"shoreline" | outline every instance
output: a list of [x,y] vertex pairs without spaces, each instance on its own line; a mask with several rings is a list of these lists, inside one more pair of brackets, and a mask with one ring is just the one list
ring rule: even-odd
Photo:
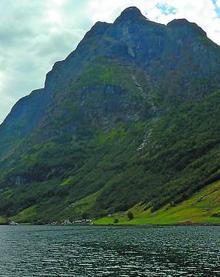
[[220,223],[189,223],[191,224],[187,223],[161,224],[48,224],[50,223],[45,224],[35,223],[37,224],[31,223],[18,223],[16,224],[0,224],[0,226],[44,226],[53,226],[60,227],[69,226],[67,227],[74,226],[86,226],[93,227],[91,226],[98,227],[181,227],[185,226],[190,227],[201,226],[199,227],[214,226],[220,226]]

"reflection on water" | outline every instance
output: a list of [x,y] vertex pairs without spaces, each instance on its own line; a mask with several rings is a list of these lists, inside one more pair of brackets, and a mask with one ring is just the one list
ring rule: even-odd
[[123,276],[150,276],[206,276],[220,276],[220,227],[215,226],[211,227],[206,226],[202,227],[197,226],[169,227],[124,227],[64,226],[0,226],[0,276],[6,277],[57,276]]

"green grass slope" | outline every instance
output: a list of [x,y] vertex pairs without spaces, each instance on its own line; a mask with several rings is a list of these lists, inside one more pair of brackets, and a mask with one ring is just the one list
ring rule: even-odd
[[155,212],[151,212],[151,210],[146,208],[146,206],[142,204],[135,206],[129,210],[133,213],[134,218],[131,220],[128,219],[127,212],[123,213],[117,213],[110,216],[101,218],[93,221],[94,224],[102,225],[103,224],[191,224],[195,223],[200,224],[220,224],[220,181],[218,181],[208,186],[192,196],[191,198],[175,206],[167,205]]

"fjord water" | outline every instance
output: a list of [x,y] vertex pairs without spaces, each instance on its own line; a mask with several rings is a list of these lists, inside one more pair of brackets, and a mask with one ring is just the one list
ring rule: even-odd
[[211,226],[145,227],[113,227],[79,226],[0,226],[0,276],[8,277],[55,276],[139,276],[220,276],[220,227],[216,226]]

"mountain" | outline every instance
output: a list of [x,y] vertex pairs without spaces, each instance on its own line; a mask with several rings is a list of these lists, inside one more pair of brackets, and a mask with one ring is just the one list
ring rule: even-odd
[[[220,222],[220,150],[220,47],[210,40],[200,27],[183,19],[174,20],[166,25],[156,23],[146,19],[136,7],[130,7],[123,11],[113,24],[97,22],[85,36],[76,49],[64,60],[56,63],[47,75],[44,87],[19,100],[0,127],[0,221],[14,220],[18,222],[41,223],[59,222],[84,218],[100,218],[113,213],[111,221],[117,216],[123,219],[129,209],[137,217],[141,215],[142,223],[151,222],[157,223],[164,222],[160,219],[174,210],[182,209],[182,214],[166,222],[175,223],[184,221],[201,222]],[[193,217],[193,207],[200,203],[198,217]],[[191,213],[183,213],[187,206]],[[197,204],[189,199],[198,199]]]

